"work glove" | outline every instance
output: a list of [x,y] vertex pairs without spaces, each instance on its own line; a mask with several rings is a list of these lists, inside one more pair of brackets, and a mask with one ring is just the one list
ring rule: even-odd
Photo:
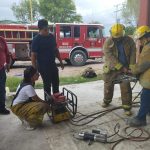
[[106,74],[110,72],[110,70],[108,66],[106,65],[104,65],[103,68],[103,72],[106,73]]

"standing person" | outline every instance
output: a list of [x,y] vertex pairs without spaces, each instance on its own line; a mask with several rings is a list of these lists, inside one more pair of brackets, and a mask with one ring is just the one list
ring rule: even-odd
[[1,114],[5,115],[10,113],[9,110],[8,111],[5,107],[6,93],[5,89],[6,79],[6,73],[5,71],[9,72],[10,67],[9,62],[10,64],[10,57],[6,42],[4,38],[0,37],[0,114]]
[[[124,25],[120,24],[116,24],[112,26],[110,31],[111,35],[111,37],[106,40],[104,44],[104,48],[105,64],[103,70],[104,68],[104,98],[102,106],[104,107],[108,107],[112,100],[113,96],[114,89],[114,85],[112,82],[118,74],[123,73],[128,73],[129,67],[131,65],[135,64],[136,60],[136,47],[134,42],[133,39],[128,36],[125,36],[125,29]],[[131,116],[132,94],[130,83],[121,83],[120,85],[121,91],[122,107],[125,111],[125,114],[129,116],[130,114]]]
[[137,64],[131,66],[131,73],[132,73],[139,76],[139,80],[141,85],[143,88],[141,96],[141,103],[139,111],[136,117],[135,117],[130,120],[129,121],[129,125],[135,127],[143,126],[146,125],[146,116],[150,111],[150,28],[147,26],[142,26],[137,29],[135,34],[137,39],[140,40],[140,43],[142,47],[143,47],[141,52],[139,55],[139,59],[137,63]]
[[32,65],[36,68],[38,68],[38,70],[40,73],[43,80],[44,87],[44,91],[46,91],[50,96],[51,94],[51,85],[52,87],[53,93],[55,93],[59,92],[59,76],[58,69],[55,62],[55,58],[57,57],[60,62],[61,68],[64,69],[64,66],[61,59],[59,51],[57,47],[56,41],[54,36],[50,33],[49,34],[48,21],[44,19],[42,19],[38,21],[39,34],[35,37],[34,38],[32,42],[32,50],[31,55]]

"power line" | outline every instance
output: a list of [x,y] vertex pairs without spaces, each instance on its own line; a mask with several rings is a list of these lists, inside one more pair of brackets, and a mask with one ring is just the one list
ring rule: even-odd
[[[120,18],[118,16],[118,12],[122,11],[123,9],[123,4],[124,3],[115,5],[115,9],[114,14],[115,12],[116,23],[120,23]],[[120,5],[121,7],[122,8],[119,7]]]

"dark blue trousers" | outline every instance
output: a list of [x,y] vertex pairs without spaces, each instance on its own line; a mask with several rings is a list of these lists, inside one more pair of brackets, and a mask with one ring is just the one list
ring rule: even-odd
[[147,89],[143,88],[141,96],[141,104],[137,117],[139,120],[146,121],[146,116],[150,111],[150,89]]
[[6,79],[6,75],[5,68],[2,68],[0,71],[0,109],[4,109],[5,107],[6,93],[5,89]]
[[[46,66],[44,66],[38,69],[41,75],[43,81],[44,87],[44,91],[48,93],[50,95],[53,93],[51,92],[55,93],[59,92],[59,77],[58,68],[55,66],[50,67],[48,66],[44,67]],[[51,90],[52,87],[52,92]]]

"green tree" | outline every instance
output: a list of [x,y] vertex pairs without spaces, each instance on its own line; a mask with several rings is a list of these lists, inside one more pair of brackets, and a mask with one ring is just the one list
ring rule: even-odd
[[137,24],[138,19],[139,15],[139,12],[140,0],[126,0],[128,1],[124,4],[123,5],[122,14],[123,20],[124,18],[125,23],[130,24],[134,23],[133,22]]
[[[32,19],[33,19],[33,21],[34,21],[38,20],[39,14],[39,8],[38,1],[36,0],[30,0],[32,1],[28,0],[22,0],[19,4],[13,3],[12,7],[11,8],[15,16],[18,20],[23,22],[30,23]],[[32,2],[32,18],[31,20],[31,7],[30,2]]]
[[127,26],[125,29],[126,36],[127,35],[133,35],[136,29],[136,27],[132,26]]
[[56,22],[60,23],[65,22],[63,23],[69,22],[67,23],[74,22],[82,22],[82,18],[81,15],[80,15],[76,13],[76,9],[75,4],[73,0],[39,0],[39,10],[41,15],[45,18],[51,22],[57,23]]

